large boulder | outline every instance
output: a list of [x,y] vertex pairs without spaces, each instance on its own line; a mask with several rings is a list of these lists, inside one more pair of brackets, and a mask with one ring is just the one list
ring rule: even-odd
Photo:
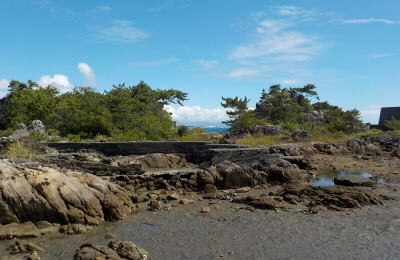
[[52,168],[38,166],[37,168],[27,168],[16,165],[3,158],[0,162],[0,224],[21,223],[29,221],[36,222],[45,220],[54,223],[68,224],[69,223],[77,223],[93,225],[99,224],[105,220],[120,220],[133,211],[134,207],[127,191],[116,185],[90,174],[83,174],[71,171],[64,173]]

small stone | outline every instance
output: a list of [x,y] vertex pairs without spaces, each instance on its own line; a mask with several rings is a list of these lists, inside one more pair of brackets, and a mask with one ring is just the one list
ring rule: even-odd
[[151,200],[149,203],[149,204],[152,208],[156,210],[160,210],[161,208],[161,202],[156,200]]
[[210,213],[211,212],[211,208],[208,206],[204,206],[206,207],[202,207],[201,212],[202,213]]
[[206,184],[204,188],[205,193],[208,194],[215,194],[217,191],[217,189],[215,185],[210,184]]
[[249,187],[241,187],[243,188],[239,188],[235,190],[235,193],[246,193],[250,191],[252,189]]
[[28,250],[28,251],[32,252],[43,253],[45,252],[42,248],[32,243],[28,242],[26,246]]
[[152,200],[157,200],[159,196],[156,194],[152,193],[148,193],[147,196]]
[[194,204],[196,202],[194,200],[186,199],[182,199],[181,198],[180,203],[184,205]]
[[178,194],[176,193],[178,192],[172,191],[168,192],[167,192],[166,196],[168,200],[178,200],[179,198]]
[[106,233],[105,235],[105,239],[115,239],[117,236],[114,234],[110,233]]

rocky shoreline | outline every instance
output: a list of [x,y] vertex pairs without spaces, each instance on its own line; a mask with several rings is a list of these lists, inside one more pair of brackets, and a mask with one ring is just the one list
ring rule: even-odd
[[[155,154],[106,157],[97,153],[61,153],[54,151],[40,156],[40,162],[5,158],[1,160],[0,191],[0,239],[23,238],[43,241],[46,237],[59,236],[63,234],[82,234],[79,240],[85,245],[84,236],[92,237],[93,227],[100,225],[95,233],[102,232],[104,220],[115,221],[128,217],[130,223],[139,216],[130,214],[135,211],[145,215],[151,212],[175,214],[179,223],[179,212],[184,208],[194,208],[201,217],[218,211],[221,215],[235,208],[251,212],[264,211],[268,212],[306,215],[318,213],[331,215],[335,212],[352,212],[363,207],[370,207],[377,212],[381,206],[389,210],[398,210],[398,191],[389,183],[399,183],[399,137],[385,136],[377,139],[366,137],[349,141],[343,144],[290,144],[262,149],[212,149],[212,158],[190,154]],[[318,173],[322,169],[332,169],[343,170],[348,167],[358,170],[366,169],[376,177],[384,178],[388,184],[378,184],[371,187],[351,187],[343,186],[321,187],[307,183],[307,178]],[[92,243],[85,246],[78,245],[68,257],[72,259],[79,248],[75,259],[108,259],[105,252],[118,259],[149,259],[147,254],[140,254],[132,245],[123,252],[134,250],[132,258],[110,251],[113,247],[96,246]],[[36,249],[31,252],[21,250],[20,259],[41,255],[42,259],[59,259],[46,248],[39,255]],[[6,249],[7,240],[0,243],[4,255],[14,251]],[[122,241],[128,236],[125,231],[115,236]],[[232,254],[227,254],[228,259],[244,259]],[[144,246],[151,256],[160,256]],[[122,220],[114,225],[125,225]],[[192,259],[200,256],[192,255]]]

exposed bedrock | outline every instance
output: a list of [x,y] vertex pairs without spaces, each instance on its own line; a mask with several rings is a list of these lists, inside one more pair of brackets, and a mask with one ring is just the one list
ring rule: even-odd
[[52,168],[38,166],[37,168],[27,168],[16,165],[8,160],[4,159],[0,161],[0,224],[4,225],[15,222],[20,223],[29,221],[36,222],[45,220],[54,223],[66,224],[71,223],[77,223],[93,225],[97,225],[106,220],[118,220],[123,218],[133,210],[134,206],[127,191],[117,185],[90,174],[81,174],[73,171],[61,172]]
[[184,155],[170,155],[154,154],[132,159],[132,161],[124,157],[115,159],[125,163],[141,161],[144,166],[146,173],[139,175],[120,175],[112,177],[111,180],[131,191],[141,191],[158,189],[183,188],[191,190],[203,190],[207,184],[211,184],[223,189],[250,186],[258,186],[270,183],[284,183],[295,180],[298,181],[304,181],[304,175],[297,165],[291,163],[275,155],[271,155],[267,149],[215,149],[210,160],[196,166],[188,162]]

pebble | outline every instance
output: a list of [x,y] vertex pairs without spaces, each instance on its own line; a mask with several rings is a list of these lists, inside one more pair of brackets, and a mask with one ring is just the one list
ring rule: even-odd
[[239,188],[235,190],[235,193],[246,193],[250,191],[252,189],[249,187],[241,187],[243,188]]
[[106,233],[105,235],[105,239],[115,239],[117,236],[114,234],[110,233]]
[[211,208],[208,206],[204,206],[206,207],[202,207],[201,212],[202,213],[210,213],[211,212]]
[[194,204],[196,202],[194,200],[186,199],[182,199],[181,198],[180,203],[184,205]]

